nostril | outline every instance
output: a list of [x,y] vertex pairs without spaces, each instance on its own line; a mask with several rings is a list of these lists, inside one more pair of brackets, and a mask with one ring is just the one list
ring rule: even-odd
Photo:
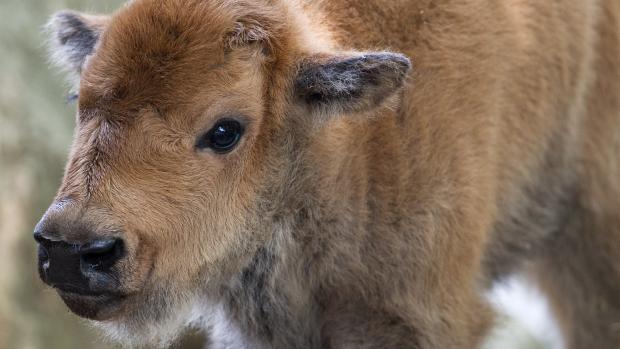
[[46,248],[41,245],[40,244],[37,252],[38,256],[38,257],[41,262],[45,262],[45,261],[49,260],[49,253]]
[[44,238],[42,234],[36,231],[33,235],[35,240],[38,244],[37,255],[40,262],[41,263],[43,264],[49,261],[49,253],[48,249],[51,245],[53,243],[45,238]]
[[49,241],[43,237],[42,233],[38,232],[34,232],[33,236],[35,241],[40,244]]
[[96,240],[85,244],[80,246],[78,251],[80,255],[87,254],[103,254],[113,250],[118,240],[114,239],[108,240]]
[[122,239],[111,239],[109,240],[98,240],[87,243],[78,247],[78,252],[82,266],[86,267],[89,269],[104,270],[110,268],[116,261],[122,257],[124,249]]
[[42,245],[40,243],[37,251],[39,270],[42,279],[45,280],[47,279],[47,273],[49,269],[50,265],[50,263],[49,259],[50,259],[48,250]]

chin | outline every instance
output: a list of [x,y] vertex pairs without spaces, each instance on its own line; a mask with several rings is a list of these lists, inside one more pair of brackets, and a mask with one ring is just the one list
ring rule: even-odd
[[181,294],[172,295],[169,291],[134,296],[119,303],[112,302],[103,308],[102,317],[91,319],[91,325],[101,331],[106,338],[113,342],[120,343],[127,347],[147,347],[164,348],[168,347],[187,329],[193,327],[203,328],[204,318],[202,300],[195,295]]
[[87,319],[101,321],[112,318],[116,315],[122,312],[125,307],[130,301],[131,297],[120,295],[114,295],[102,294],[92,295],[75,293],[57,290],[59,295],[65,304],[74,314]]

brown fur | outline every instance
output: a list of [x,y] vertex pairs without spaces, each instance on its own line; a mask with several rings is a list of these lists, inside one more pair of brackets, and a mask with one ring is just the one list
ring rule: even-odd
[[[78,125],[66,175],[56,201],[41,223],[56,228],[56,238],[76,242],[109,235],[123,237],[130,253],[119,265],[120,289],[127,297],[122,304],[104,308],[95,317],[112,332],[127,339],[164,340],[164,327],[178,327],[194,313],[212,331],[214,346],[265,348],[475,348],[485,336],[493,318],[481,294],[493,281],[526,268],[550,292],[570,348],[620,348],[620,7],[616,0],[512,1],[400,0],[369,1],[217,0],[135,0],[107,20],[65,12],[52,21],[52,27],[65,28],[71,15],[93,29],[98,40],[93,51],[71,50],[80,73]],[[337,103],[320,98],[320,108],[310,102],[318,85],[300,84],[300,73],[374,49],[404,53],[414,64],[404,83],[401,74],[409,69],[403,58],[372,55],[360,64],[366,75],[354,76],[364,89]],[[238,148],[226,156],[194,150],[195,139],[222,115],[242,115],[248,128]]]

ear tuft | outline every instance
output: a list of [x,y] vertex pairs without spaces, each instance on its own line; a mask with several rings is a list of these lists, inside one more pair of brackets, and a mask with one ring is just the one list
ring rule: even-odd
[[269,55],[274,52],[277,42],[273,38],[278,36],[283,28],[283,21],[280,15],[264,8],[256,8],[236,19],[233,26],[226,34],[225,41],[228,50],[247,46],[255,44],[259,44],[262,48],[264,54]]
[[237,21],[234,26],[233,30],[229,34],[229,45],[232,47],[237,47],[246,45],[258,42],[266,42],[269,40],[269,36],[268,31],[264,28],[257,22],[251,19],[247,19],[245,20]]
[[100,35],[106,26],[109,18],[105,16],[95,16],[82,14],[70,11],[61,11],[53,15],[46,26],[47,31],[50,35],[49,42],[50,51],[53,62],[65,70],[79,75],[88,56],[92,54],[94,50]]
[[323,112],[353,112],[373,109],[377,107],[402,87],[407,74],[411,67],[410,60],[402,54],[385,52],[378,52],[345,56],[311,57],[302,63],[295,84],[295,90],[298,98],[311,109]]

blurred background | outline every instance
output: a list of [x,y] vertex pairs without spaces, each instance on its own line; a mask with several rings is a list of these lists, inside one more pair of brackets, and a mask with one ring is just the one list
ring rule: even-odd
[[[51,201],[60,182],[72,135],[75,106],[66,102],[67,86],[63,84],[65,78],[47,63],[44,43],[45,39],[42,28],[48,16],[58,10],[68,8],[90,12],[111,12],[121,4],[121,0],[0,0],[0,349],[31,349],[116,348],[101,338],[85,322],[70,314],[53,291],[44,287],[38,279],[35,263],[35,247],[31,234],[33,227]],[[484,349],[557,349],[561,347],[557,331],[550,320],[544,301],[537,292],[519,279],[515,278],[496,288],[488,296],[500,311],[499,323]],[[190,335],[175,346],[182,348],[199,348],[203,346],[200,336]]]

